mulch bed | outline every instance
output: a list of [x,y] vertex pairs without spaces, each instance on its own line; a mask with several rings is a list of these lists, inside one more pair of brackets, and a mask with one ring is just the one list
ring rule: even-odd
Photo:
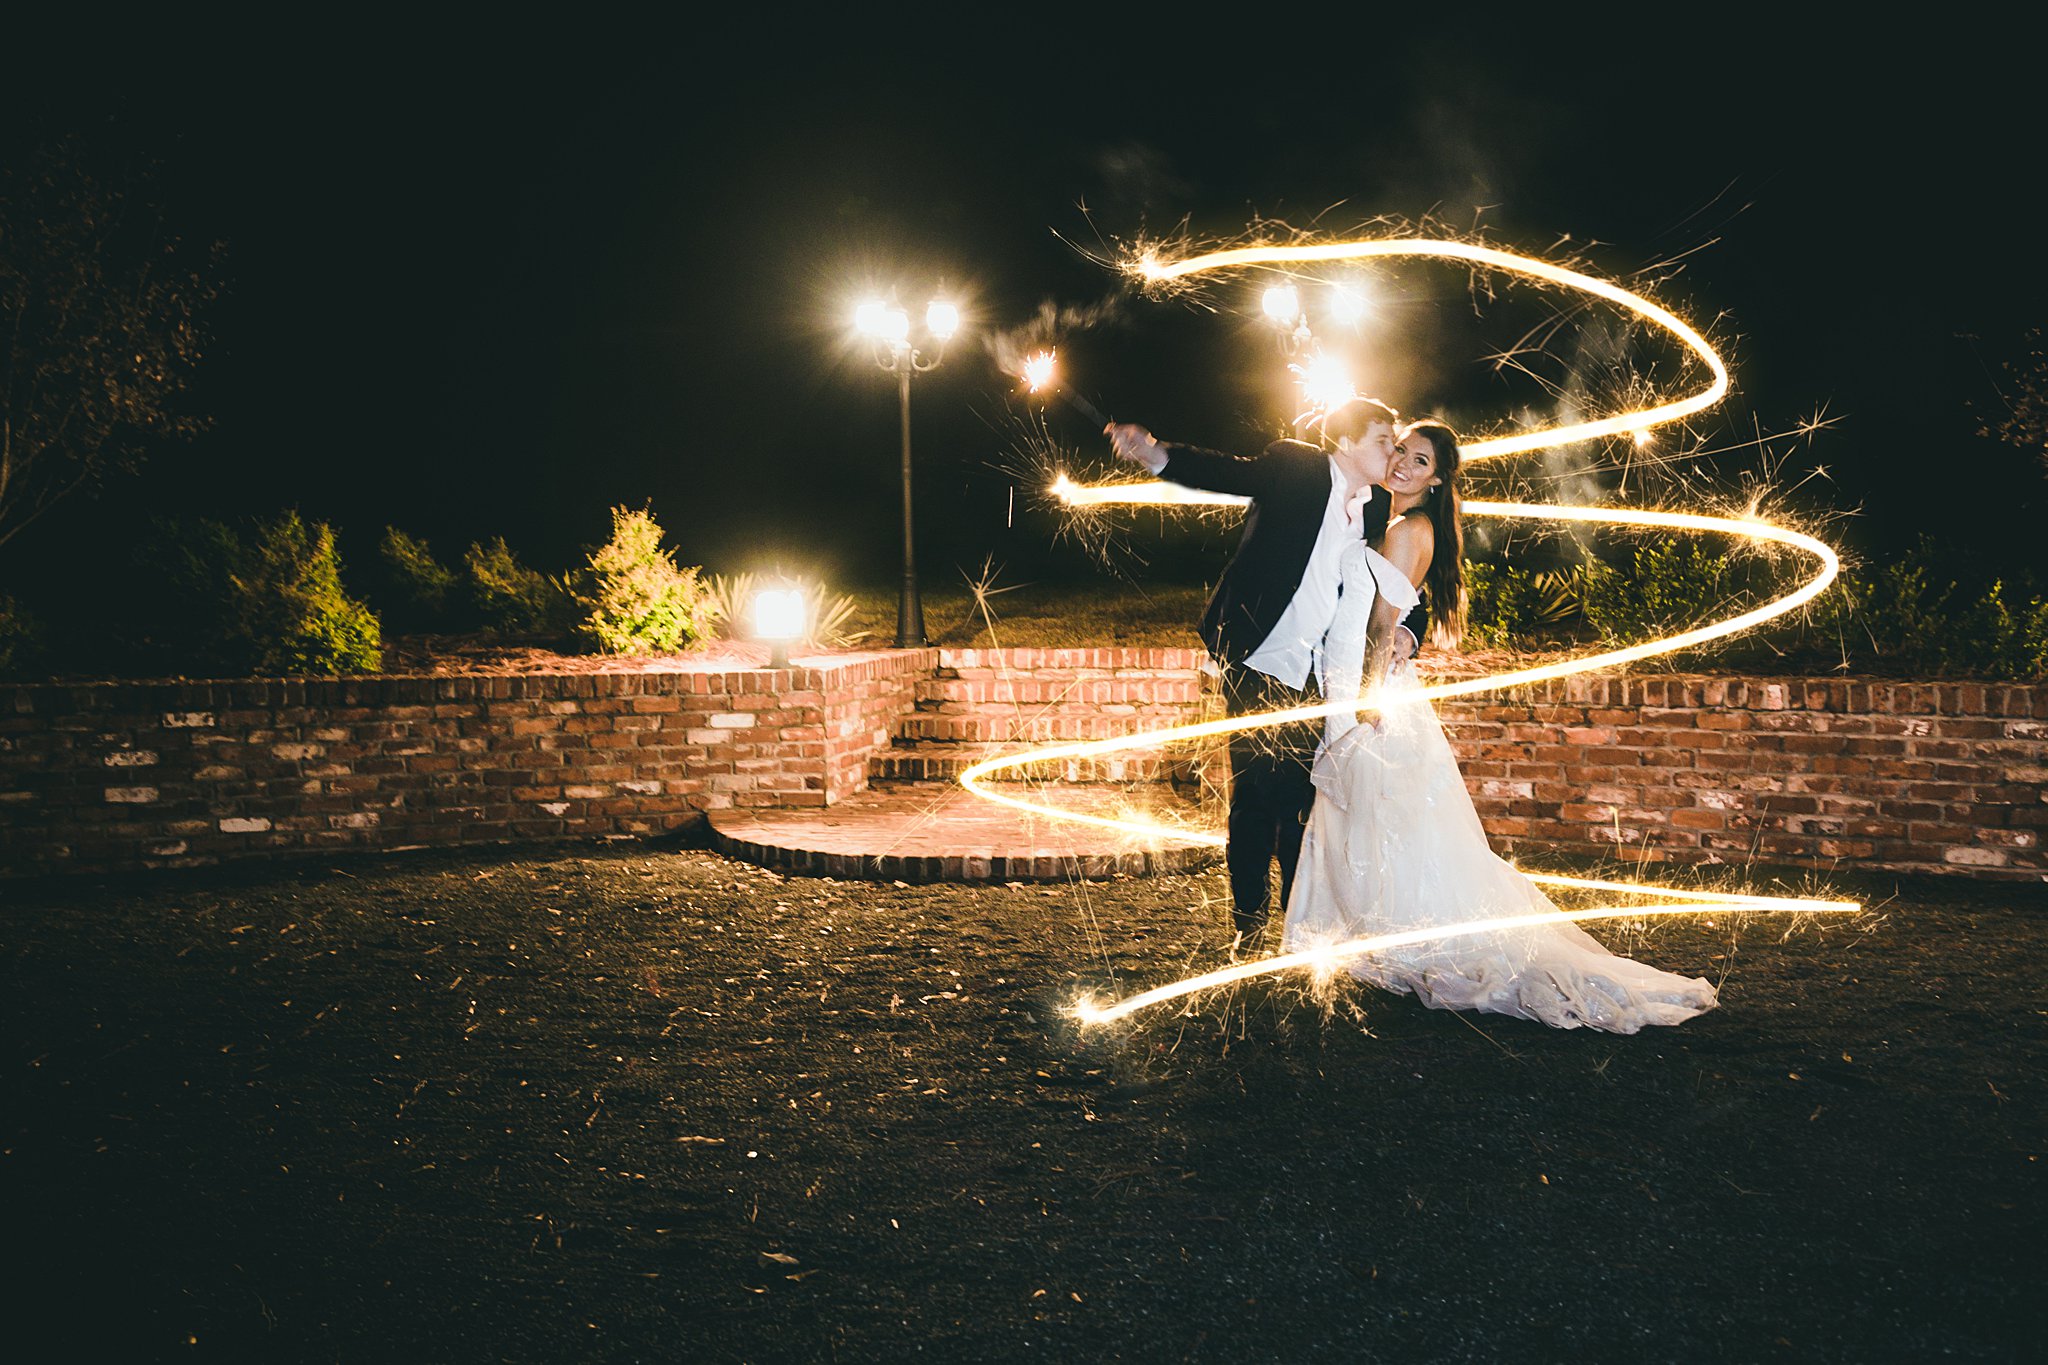
[[1259,985],[1083,1034],[1061,1012],[1079,990],[1158,981],[1227,956],[1222,873],[1057,887],[911,887],[783,878],[693,848],[624,845],[386,858],[5,887],[0,930],[7,1007],[4,1172],[15,1232],[8,1316],[19,1359],[510,1360],[990,1360],[1892,1360],[2033,1358],[2042,1331],[2042,956],[2048,945],[2048,887],[1862,879],[1833,884],[1876,908],[1827,923],[1669,921],[1648,935],[1606,934],[1666,967],[1723,978],[1723,1007],[1683,1026],[1618,1037],[1448,1014],[1349,987],[1324,1001],[1297,983]]

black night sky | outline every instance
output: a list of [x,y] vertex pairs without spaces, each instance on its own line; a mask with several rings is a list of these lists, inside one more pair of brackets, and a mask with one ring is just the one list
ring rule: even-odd
[[[75,32],[6,55],[8,136],[80,130],[114,163],[158,162],[171,225],[188,239],[225,241],[229,289],[195,399],[216,427],[90,503],[76,499],[5,553],[0,578],[22,583],[75,556],[110,557],[150,512],[262,515],[290,505],[342,527],[344,557],[365,563],[387,521],[428,536],[448,559],[471,539],[503,533],[529,563],[558,570],[603,534],[609,504],[651,502],[687,562],[729,571],[781,563],[886,584],[896,556],[896,414],[891,383],[844,343],[846,313],[864,283],[899,283],[913,305],[938,281],[960,291],[980,334],[1021,324],[1045,301],[1085,308],[1117,293],[1117,280],[1077,250],[1189,224],[1201,236],[1241,234],[1257,216],[1343,227],[1382,214],[1484,228],[1494,245],[1545,252],[1561,239],[1613,276],[1683,255],[1688,266],[1662,295],[1725,340],[1740,391],[1723,420],[1781,430],[1820,410],[1842,420],[1812,449],[1866,549],[1958,532],[2027,561],[2043,502],[2039,461],[1973,435],[1997,368],[2048,315],[2048,286],[2027,212],[2042,121],[2031,82],[1999,74],[2017,35],[1764,31],[1704,12],[1688,29],[1598,31],[1586,12],[1501,26],[1476,13],[1433,33],[1359,24],[1159,41],[1139,24],[940,18],[891,9],[856,24],[580,22],[560,31],[361,26],[146,34],[88,59]],[[1127,299],[1108,324],[1064,338],[1079,384],[1116,414],[1188,440],[1250,448],[1282,414],[1248,378],[1277,364],[1237,318]],[[916,390],[920,531],[932,577],[983,559],[1050,572],[1041,523],[1006,524],[1004,377],[972,342]],[[1404,314],[1418,341],[1393,401],[1479,425],[1504,415],[1481,353],[1443,344],[1439,328],[1471,312],[1464,279],[1448,274]],[[1487,319],[1456,336],[1504,346]]]

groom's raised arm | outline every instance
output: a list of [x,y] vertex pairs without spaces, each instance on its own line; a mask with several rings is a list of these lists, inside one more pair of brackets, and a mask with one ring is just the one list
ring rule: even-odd
[[1157,441],[1146,428],[1133,424],[1115,424],[1105,429],[1118,456],[1144,467],[1157,476],[1192,488],[1253,498],[1264,496],[1275,487],[1279,462],[1243,458],[1191,446]]
[[1168,443],[1162,446],[1168,458],[1157,472],[1160,477],[1190,487],[1207,491],[1257,498],[1265,496],[1275,488],[1279,462],[1234,456],[1193,446]]

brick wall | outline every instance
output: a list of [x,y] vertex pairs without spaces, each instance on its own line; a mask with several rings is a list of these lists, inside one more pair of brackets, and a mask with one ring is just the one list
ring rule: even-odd
[[1506,696],[1450,703],[1442,711],[1480,814],[1498,844],[1698,861],[1806,863],[2048,880],[2042,837],[2048,829],[2048,685],[1581,675]]
[[[1205,656],[1199,649],[1098,648],[1090,649],[947,649],[933,676],[918,683],[915,710],[897,726],[898,744],[871,768],[877,777],[944,779],[956,775],[965,761],[1031,744],[1093,740],[1179,726],[1222,714],[1220,702],[1199,671]],[[1180,745],[1119,751],[1094,760],[1065,759],[1030,770],[1033,778],[1091,781],[1169,780],[1193,785],[1219,772],[1220,745]]]
[[932,651],[843,656],[824,667],[475,677],[0,686],[0,873],[174,865],[342,847],[389,848],[588,835],[646,835],[692,823],[706,810],[737,805],[826,805],[863,785],[867,755],[889,741],[889,724],[937,661]]
[[[0,686],[0,872],[171,865],[279,852],[663,832],[730,805],[830,805],[878,775],[936,775],[932,749],[1092,737],[1196,719],[1217,709],[1195,650],[924,650],[841,656],[820,668],[542,676]],[[1572,678],[1498,697],[1453,701],[1442,710],[1481,814],[1498,845],[1691,861],[1767,861],[2048,880],[2048,686],[1649,676]],[[1177,778],[1214,761],[1213,743],[1192,754],[1128,754],[1072,779]]]
[[[1522,848],[1688,862],[1762,862],[1854,866],[2028,880],[2048,880],[2048,685],[1581,675],[1499,696],[1446,702],[1440,711],[1485,826],[1503,853]],[[1051,740],[1093,738],[1220,714],[1198,650],[1012,650],[947,652],[911,726],[930,738]],[[1108,772],[1081,771],[1069,761],[1065,777],[1132,780],[1224,768],[1213,740],[1199,754],[1119,755]]]

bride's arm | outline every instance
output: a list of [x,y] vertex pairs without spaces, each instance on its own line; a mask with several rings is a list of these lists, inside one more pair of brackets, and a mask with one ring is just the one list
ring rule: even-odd
[[[1321,681],[1325,701],[1347,705],[1357,702],[1373,619],[1380,604],[1370,572],[1348,574],[1320,653]],[[1326,740],[1332,745],[1360,722],[1355,709],[1341,709],[1326,717]],[[1363,554],[1361,546],[1350,553]]]
[[[1384,680],[1394,658],[1399,626],[1406,609],[1382,590],[1375,602],[1365,644],[1363,675],[1364,694],[1369,697]],[[1388,530],[1381,555],[1407,579],[1407,585],[1419,586],[1429,565],[1433,547],[1433,526],[1425,516],[1403,517]]]

